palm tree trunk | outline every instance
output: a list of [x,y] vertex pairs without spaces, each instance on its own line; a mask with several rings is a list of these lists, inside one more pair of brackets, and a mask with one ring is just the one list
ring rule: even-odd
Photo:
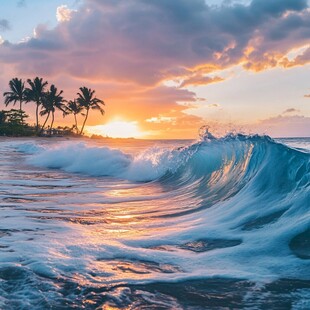
[[50,114],[50,112],[48,112],[46,119],[40,131],[40,133],[41,135],[47,122],[49,118]]
[[52,119],[50,131],[50,136],[53,128],[54,118],[54,112],[52,112]]
[[88,108],[84,119],[84,120],[82,128],[80,133],[82,136],[83,133],[84,127],[87,120],[88,116],[89,109]]
[[77,135],[78,133],[78,127],[76,114],[74,114],[75,122],[76,130]]
[[39,105],[40,104],[36,103],[36,132],[40,131],[39,130],[39,122],[38,117],[39,119],[38,115]]
[[20,100],[20,106],[21,120],[22,125],[24,123],[22,113],[22,100]]

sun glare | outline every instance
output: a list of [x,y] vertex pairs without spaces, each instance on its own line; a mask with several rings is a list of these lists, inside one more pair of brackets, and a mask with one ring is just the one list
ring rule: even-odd
[[104,125],[90,126],[87,127],[87,132],[88,134],[92,134],[101,135],[105,137],[118,138],[138,138],[143,136],[143,133],[140,131],[136,122],[117,121],[113,121]]

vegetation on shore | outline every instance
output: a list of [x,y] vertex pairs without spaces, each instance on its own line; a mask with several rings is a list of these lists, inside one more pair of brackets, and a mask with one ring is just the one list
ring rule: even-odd
[[[28,86],[25,86],[25,82],[21,79],[15,78],[9,81],[9,86],[10,90],[4,93],[4,103],[6,107],[11,104],[19,103],[19,109],[4,110],[0,111],[0,135],[5,136],[32,136],[36,135],[40,136],[65,135],[83,135],[84,130],[89,114],[90,110],[98,110],[103,116],[104,112],[103,106],[106,104],[95,96],[95,90],[85,87],[80,87],[76,99],[70,100],[63,99],[63,90],[59,91],[53,83],[48,89],[48,83],[41,78],[37,77],[32,80],[28,78],[27,82]],[[62,113],[63,117],[70,115],[74,115],[74,123],[71,128],[67,127],[58,127],[54,129],[55,113],[58,109]],[[30,102],[35,104],[36,123],[32,126],[24,121],[29,117],[22,109],[24,103],[26,104]],[[81,129],[79,129],[77,117],[80,113],[84,118]],[[43,118],[43,125],[40,124],[40,117]]]

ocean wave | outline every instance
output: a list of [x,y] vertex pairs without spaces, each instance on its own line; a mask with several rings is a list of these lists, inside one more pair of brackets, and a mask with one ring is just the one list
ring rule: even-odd
[[[116,307],[127,307],[132,301],[148,299],[151,304],[158,303],[168,308],[175,307],[184,299],[195,300],[198,294],[206,305],[210,300],[210,287],[214,287],[219,300],[237,294],[250,307],[254,298],[254,308],[261,308],[258,301],[263,295],[277,307],[280,299],[285,307],[301,300],[309,304],[310,254],[310,152],[292,148],[263,136],[230,135],[217,139],[210,135],[203,140],[181,148],[176,140],[172,143],[160,142],[164,147],[144,148],[155,143],[134,142],[132,147],[120,143],[121,149],[112,149],[94,141],[79,142],[56,139],[39,139],[32,141],[5,141],[0,153],[2,159],[1,190],[2,207],[1,238],[0,307],[5,308],[14,301],[19,308],[25,307],[25,299],[31,299],[27,308],[67,305],[67,296],[73,296],[71,307],[80,307],[85,299],[99,303],[109,302]],[[190,296],[182,288],[193,290]],[[268,303],[263,308],[275,308]]]
[[[156,183],[161,189],[161,196],[157,197],[156,204],[146,216],[166,220],[173,219],[180,225],[184,220],[196,223],[183,230],[177,230],[157,239],[139,240],[138,244],[131,240],[124,241],[127,245],[152,249],[158,253],[164,252],[187,251],[197,253],[208,253],[207,263],[213,271],[219,262],[229,265],[230,272],[234,271],[234,276],[241,273],[245,278],[250,274],[266,276],[270,271],[269,265],[273,267],[273,275],[283,273],[287,276],[298,274],[299,278],[308,277],[303,271],[310,256],[309,238],[310,164],[310,154],[286,146],[264,136],[229,135],[223,138],[197,142],[187,147],[169,149],[165,148],[152,148],[135,155],[125,153],[120,150],[77,143],[42,149],[39,147],[34,154],[29,155],[28,163],[39,167],[59,169],[72,173],[81,173],[93,176],[109,176],[137,182],[144,182],[144,186]],[[271,257],[278,262],[275,266],[270,261]],[[242,274],[243,264],[248,266]],[[198,261],[197,270],[202,270]],[[141,219],[145,216],[141,209]],[[26,150],[33,148],[26,146]],[[220,258],[217,251],[221,252]]]
[[[126,154],[120,150],[107,147],[90,146],[85,143],[63,143],[55,147],[44,147],[31,142],[15,145],[17,151],[33,155],[27,160],[30,164],[41,167],[64,170],[68,172],[85,174],[93,176],[112,176],[137,181],[149,181],[160,180],[167,183],[172,178],[184,183],[187,177],[189,182],[201,178],[209,181],[211,185],[223,180],[234,179],[232,183],[236,186],[237,181],[246,182],[253,177],[259,170],[267,174],[266,170],[272,167],[272,177],[274,190],[280,184],[283,189],[283,182],[286,182],[286,186],[292,186],[309,182],[309,174],[310,166],[309,162],[310,154],[297,150],[276,142],[267,136],[248,136],[240,135],[228,135],[223,138],[197,142],[189,146],[171,149],[155,147],[146,150],[136,155]],[[274,177],[277,171],[281,174],[281,179],[276,180]],[[269,176],[267,180],[271,181]]]

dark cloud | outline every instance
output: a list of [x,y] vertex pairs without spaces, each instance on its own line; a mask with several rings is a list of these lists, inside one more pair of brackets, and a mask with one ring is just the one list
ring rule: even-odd
[[5,19],[0,19],[0,31],[6,31],[11,29],[11,27],[9,21]]
[[26,0],[19,0],[17,3],[17,7],[25,7],[26,5]]
[[253,0],[251,4],[251,7],[254,12],[259,15],[266,15],[266,14],[274,17],[278,17],[282,14],[288,11],[300,11],[307,8],[308,7],[307,0],[272,0],[274,1],[266,0]]
[[300,112],[300,110],[293,108],[290,108],[286,109],[286,110],[281,113],[283,114],[296,113]]

